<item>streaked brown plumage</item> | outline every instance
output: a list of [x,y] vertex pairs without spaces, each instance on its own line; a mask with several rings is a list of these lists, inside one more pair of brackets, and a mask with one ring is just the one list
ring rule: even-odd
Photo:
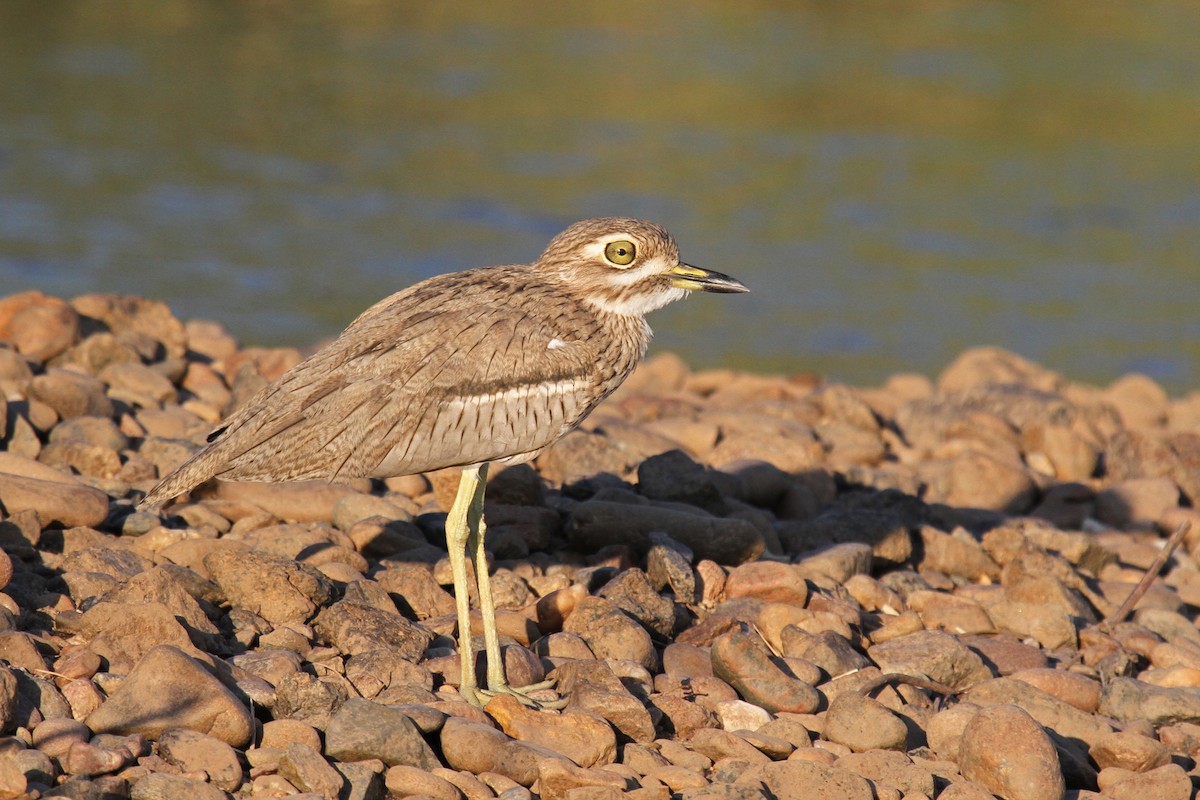
[[[528,461],[574,427],[633,371],[647,349],[651,333],[643,315],[693,290],[737,292],[746,288],[727,276],[680,264],[676,242],[658,225],[633,219],[604,218],[580,221],[553,239],[535,264],[477,269],[432,278],[388,297],[364,312],[336,339],[251,398],[209,437],[209,444],[155,486],[141,504],[152,509],[210,479],[261,481],[396,476],[456,466],[485,478],[487,463]],[[462,508],[453,510],[447,529],[476,505],[482,514],[482,489],[459,489]],[[482,553],[482,522],[475,533]],[[456,578],[456,594],[467,597]]]

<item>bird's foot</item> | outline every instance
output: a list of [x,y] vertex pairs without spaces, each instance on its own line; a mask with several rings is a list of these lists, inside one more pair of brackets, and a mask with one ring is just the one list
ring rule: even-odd
[[486,689],[474,688],[465,693],[460,690],[467,702],[483,709],[491,699],[502,694],[515,697],[522,705],[535,709],[557,710],[566,707],[567,699],[555,696],[553,700],[549,698],[555,683],[552,679],[520,687],[514,687],[502,682]]

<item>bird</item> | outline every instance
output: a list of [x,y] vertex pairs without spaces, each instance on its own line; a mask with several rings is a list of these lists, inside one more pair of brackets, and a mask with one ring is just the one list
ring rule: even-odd
[[[511,694],[531,706],[530,691],[548,686],[510,687],[503,668],[485,549],[484,495],[489,466],[528,462],[579,424],[630,375],[646,353],[652,333],[644,315],[693,292],[740,293],[749,289],[734,277],[681,262],[676,240],[660,225],[632,218],[606,217],[579,221],[555,236],[532,264],[485,267],[432,277],[386,297],[359,315],[340,335],[248,399],[207,436],[208,443],[163,478],[140,500],[139,509],[157,511],[171,500],[214,478],[227,481],[339,480],[393,477],[459,467],[462,475],[444,527],[456,601],[461,697],[480,708],[496,694]],[[478,686],[471,633],[468,557],[473,563],[486,657],[486,686]]]

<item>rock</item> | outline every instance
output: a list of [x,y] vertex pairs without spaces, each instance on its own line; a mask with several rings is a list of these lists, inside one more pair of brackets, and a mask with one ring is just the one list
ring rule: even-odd
[[1099,682],[1083,674],[1058,669],[1042,668],[1018,670],[1011,674],[1011,678],[1030,684],[1086,713],[1094,713],[1100,701],[1102,688]]
[[621,572],[598,591],[597,595],[607,600],[643,625],[650,632],[658,635],[663,638],[669,638],[674,629],[676,619],[674,605],[669,599],[658,594],[646,573],[639,569],[633,568]]
[[840,694],[832,700],[826,713],[824,736],[826,740],[845,745],[855,752],[864,752],[870,750],[905,750],[907,738],[907,727],[903,721],[876,700],[851,691]]
[[1098,708],[1099,713],[1119,721],[1146,720],[1156,727],[1182,722],[1200,723],[1200,687],[1161,688],[1130,678],[1115,678],[1105,685]]
[[465,796],[454,784],[425,770],[410,766],[392,766],[387,772],[384,781],[386,787],[392,797],[426,797],[438,800],[461,800]]
[[1157,800],[1189,800],[1193,793],[1191,781],[1183,768],[1176,764],[1167,764],[1144,773],[1132,773],[1112,766],[1100,773],[1100,786],[1104,797],[1116,800],[1144,800],[1150,798]]
[[37,401],[52,409],[61,420],[85,416],[102,417],[113,417],[114,410],[111,400],[106,396],[104,384],[96,378],[68,369],[51,368],[44,373],[33,378],[29,385],[27,392],[30,401]]
[[130,800],[177,800],[182,797],[191,800],[227,800],[227,794],[219,788],[202,780],[182,775],[174,775],[161,772],[153,772],[142,777],[135,782],[130,789]]
[[279,519],[297,523],[310,522],[330,522],[338,502],[357,491],[352,485],[316,480],[272,483],[238,482],[218,482],[212,490],[211,497],[219,500],[251,503]]
[[74,477],[50,467],[12,453],[0,452],[0,502],[9,516],[23,512],[35,512],[43,525],[57,524],[67,527],[89,527],[101,524],[108,515],[109,499],[103,492],[84,485]]
[[1163,743],[1149,737],[1126,731],[1119,731],[1103,736],[1089,748],[1089,754],[1101,770],[1111,767],[1115,767],[1135,772],[1146,772],[1162,766],[1170,761],[1170,752]]
[[[1113,730],[1102,718],[1082,712],[1065,702],[1029,684],[1009,678],[998,678],[974,685],[962,696],[963,700],[982,706],[1003,705],[1016,705],[1028,712],[1038,723],[1064,739],[1076,739],[1091,745]],[[1099,713],[1105,713],[1102,706]]]
[[708,507],[718,501],[719,493],[706,469],[678,449],[649,457],[637,465],[638,493],[651,499],[686,503],[701,507]]
[[325,798],[333,800],[338,797],[345,783],[344,778],[315,750],[303,744],[292,743],[285,748],[279,762],[278,773],[302,792],[311,792]]
[[573,547],[584,552],[592,552],[611,544],[624,544],[644,553],[650,546],[649,534],[654,531],[664,532],[671,538],[692,550],[697,558],[708,559],[727,564],[738,564],[755,559],[765,550],[762,534],[754,525],[742,519],[709,517],[651,505],[637,505],[598,500],[581,502],[569,516],[565,530],[568,540]]
[[770,602],[788,603],[801,607],[806,604],[808,597],[807,585],[801,573],[791,565],[769,561],[757,561],[740,565],[731,571],[726,580],[725,588],[726,596],[730,598],[745,597],[755,597]]
[[835,765],[840,769],[847,770],[870,780],[878,789],[889,787],[905,795],[913,795],[931,797],[935,794],[934,777],[924,766],[917,766],[905,753],[881,750],[861,753],[853,753],[839,757]]
[[112,399],[137,407],[156,407],[177,401],[177,391],[171,381],[159,372],[141,363],[125,362],[108,364],[97,376],[108,386],[107,395]]
[[771,712],[787,711],[795,713],[814,713],[820,702],[820,696],[812,686],[789,676],[771,661],[760,638],[740,626],[714,640],[711,650],[713,673],[733,686],[742,698]]
[[[107,326],[110,332],[121,338],[133,338],[143,336],[161,346],[168,358],[181,358],[185,355],[187,344],[187,335],[183,325],[174,316],[166,305],[160,301],[134,296],[121,296],[113,294],[93,294],[75,297],[70,304],[82,317],[97,320]],[[151,357],[156,353],[148,352],[146,356]]]
[[334,713],[325,729],[325,755],[340,761],[353,761],[377,759],[390,766],[403,765],[428,770],[441,765],[411,718],[399,710],[364,699],[350,698]]
[[124,679],[115,693],[85,720],[88,727],[96,733],[141,734],[152,740],[171,728],[186,728],[207,734],[235,747],[244,747],[253,736],[253,720],[248,710],[232,693],[197,662],[172,645],[160,645],[147,652]]
[[956,507],[987,509],[1009,514],[1022,514],[1032,509],[1037,491],[1032,479],[1022,470],[1002,461],[980,452],[966,451],[954,458],[923,462],[918,468],[918,473],[927,486],[926,501]]
[[244,780],[242,767],[235,750],[228,744],[213,737],[183,728],[166,730],[158,738],[158,754],[169,763],[174,764],[186,773],[203,772],[207,773],[212,783],[229,792],[236,792]]
[[1131,530],[1151,529],[1167,512],[1180,504],[1179,488],[1172,479],[1165,477],[1151,477],[1130,479],[1111,485],[1095,496],[1095,513],[1098,519],[1116,528]]
[[429,631],[395,613],[390,613],[371,607],[345,601],[340,601],[321,612],[314,624],[321,637],[343,653],[352,655],[380,649],[390,649],[404,659],[415,661],[419,659],[433,637]]
[[1023,709],[1009,705],[998,705],[980,710],[967,724],[963,732],[960,753],[960,766],[963,776],[983,786],[995,794],[1014,800],[1061,800],[1066,790],[1057,751],[1043,728]]
[[930,526],[921,526],[920,532],[923,548],[922,568],[934,570],[948,575],[959,576],[976,583],[984,579],[994,583],[1000,579],[1000,568],[984,550],[977,540],[961,527],[949,535]]
[[78,340],[80,329],[80,321],[75,311],[62,300],[31,291],[22,293],[5,298],[0,313],[0,338],[12,342],[17,352],[35,361],[46,362],[64,352]]
[[187,632],[180,624],[175,615],[164,604],[153,602],[138,604],[98,602],[83,615],[79,633],[88,643],[89,649],[108,661],[110,670],[123,673],[132,670],[136,663],[156,647],[167,646],[182,652],[194,651]]
[[250,610],[275,624],[307,621],[330,598],[331,584],[318,570],[287,558],[238,547],[216,549],[203,558],[203,564],[209,575],[225,594],[232,605]]
[[52,758],[63,760],[73,744],[87,742],[91,735],[90,731],[87,726],[77,720],[64,718],[44,720],[34,729],[32,742],[33,746]]
[[757,784],[765,787],[769,796],[778,800],[875,800],[878,796],[866,779],[851,772],[803,760],[790,760],[754,766],[743,771],[735,782],[735,786],[752,787]]
[[[569,761],[545,760],[538,764],[538,780],[543,800],[565,800],[580,796],[579,793],[597,789],[601,791],[600,797],[618,799],[628,787],[625,779],[614,773],[603,769],[584,769],[574,766]],[[591,797],[590,793],[582,797]]]
[[488,772],[498,773],[524,786],[530,786],[538,777],[539,763],[548,760],[556,760],[569,765],[569,760],[554,752],[530,743],[520,742],[489,726],[451,716],[442,728],[440,739],[443,757],[451,768],[477,774]]
[[844,584],[853,577],[869,575],[873,562],[873,552],[871,547],[864,543],[849,542],[829,546],[797,555],[796,563],[802,571],[814,572],[828,577],[837,583]]
[[928,678],[959,690],[991,678],[991,674],[978,655],[960,642],[956,637],[934,631],[922,631],[874,645],[868,649],[868,655],[885,673],[892,672]]
[[569,662],[558,667],[556,671],[558,691],[568,700],[567,709],[595,714],[606,720],[622,735],[636,742],[647,743],[654,740],[655,728],[650,716],[642,702],[635,698],[604,661],[589,660]]
[[590,596],[582,600],[564,623],[564,632],[578,634],[598,657],[630,660],[652,670],[657,666],[658,657],[649,635],[645,629],[613,604],[602,598]]
[[580,767],[590,767],[612,763],[616,756],[616,737],[609,724],[591,714],[566,710],[559,714],[549,714],[527,708],[512,696],[503,694],[490,699],[485,709],[506,734],[518,740],[537,744],[564,755]]

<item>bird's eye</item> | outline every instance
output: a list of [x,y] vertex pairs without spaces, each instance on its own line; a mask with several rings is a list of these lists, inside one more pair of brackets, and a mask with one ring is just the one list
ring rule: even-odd
[[636,254],[636,248],[632,242],[625,240],[610,242],[606,247],[604,253],[607,260],[611,263],[618,266],[627,266],[633,262]]

